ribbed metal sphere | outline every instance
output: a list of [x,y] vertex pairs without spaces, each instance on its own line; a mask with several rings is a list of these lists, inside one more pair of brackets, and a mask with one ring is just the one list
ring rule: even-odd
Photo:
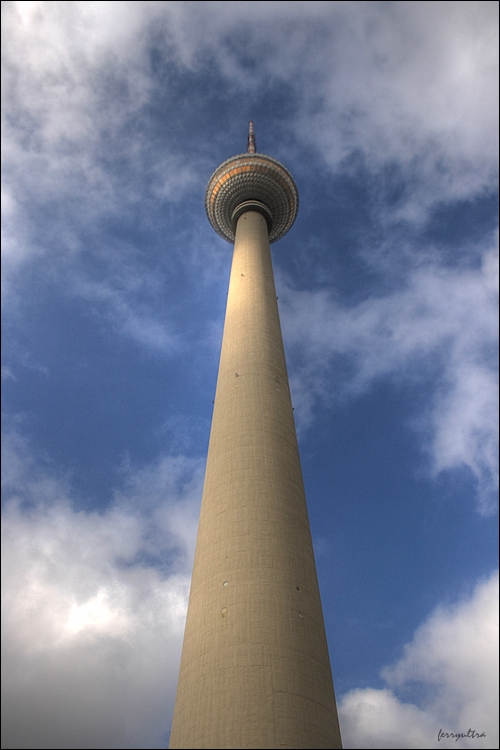
[[237,218],[246,210],[258,210],[265,216],[269,227],[269,241],[275,242],[285,235],[294,222],[298,209],[298,193],[294,180],[286,168],[278,161],[266,155],[255,153],[247,153],[232,157],[221,164],[210,178],[205,195],[205,206],[208,218],[215,231],[229,242],[234,242]]

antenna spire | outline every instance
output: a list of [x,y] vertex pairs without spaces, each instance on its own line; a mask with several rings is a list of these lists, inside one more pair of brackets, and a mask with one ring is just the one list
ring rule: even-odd
[[253,125],[253,121],[250,121],[249,124],[248,143],[247,148],[247,152],[251,154],[255,153],[256,151],[256,146]]

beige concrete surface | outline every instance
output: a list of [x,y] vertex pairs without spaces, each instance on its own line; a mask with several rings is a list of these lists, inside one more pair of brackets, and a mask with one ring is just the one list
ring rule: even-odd
[[296,436],[276,298],[266,222],[261,214],[249,211],[238,219],[197,544],[172,730],[170,748],[341,748],[341,741]]

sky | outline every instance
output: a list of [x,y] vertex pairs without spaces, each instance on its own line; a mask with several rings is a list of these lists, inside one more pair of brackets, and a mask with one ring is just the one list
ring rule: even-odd
[[217,373],[232,247],[212,231],[204,212],[204,192],[211,174],[222,161],[245,150],[249,119],[255,122],[257,149],[281,161],[295,177],[301,205],[293,228],[271,249],[342,736],[346,748],[498,748],[498,573],[497,542],[498,452],[498,3],[487,2],[6,2],[2,3],[3,124],[2,245],[3,520],[2,748],[167,748],[168,744]]

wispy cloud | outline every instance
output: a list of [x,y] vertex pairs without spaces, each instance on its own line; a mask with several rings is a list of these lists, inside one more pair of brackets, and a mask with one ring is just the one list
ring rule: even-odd
[[372,297],[350,308],[343,307],[327,292],[293,291],[285,286],[280,290],[286,339],[300,364],[292,379],[297,417],[304,427],[312,420],[317,399],[331,404],[333,399],[351,397],[364,391],[381,378],[427,381],[431,390],[428,409],[416,418],[415,423],[422,435],[432,460],[432,471],[436,473],[464,466],[471,470],[478,482],[479,509],[486,514],[494,508],[498,479],[498,392],[496,359],[498,336],[498,251],[496,246],[484,251],[482,266],[478,269],[447,269],[430,266],[411,271],[404,288],[383,297]]
[[107,326],[111,326],[115,333],[128,336],[136,342],[146,348],[170,354],[182,347],[179,336],[174,332],[172,323],[154,316],[148,305],[140,304],[136,297],[147,289],[151,274],[144,273],[134,279],[119,278],[109,279],[108,283],[91,281],[80,275],[72,286],[73,293],[85,299],[96,308],[97,316],[101,322],[105,321]]

